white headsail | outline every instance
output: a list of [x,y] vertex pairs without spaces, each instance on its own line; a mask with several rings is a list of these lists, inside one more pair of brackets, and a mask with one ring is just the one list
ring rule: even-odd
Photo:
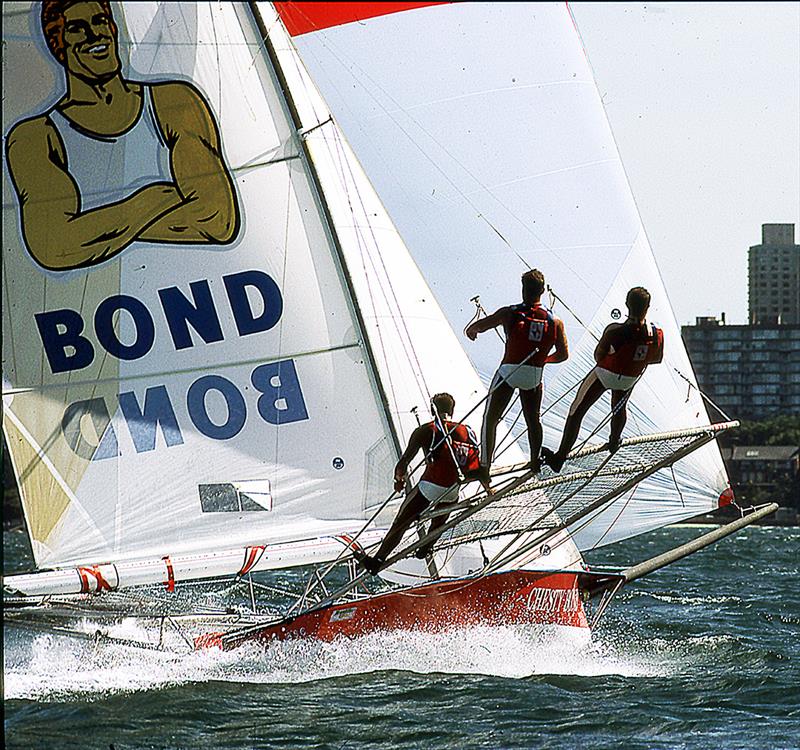
[[[577,384],[593,365],[592,351],[603,328],[623,313],[626,290],[641,284],[653,294],[649,317],[666,331],[665,363],[650,368],[635,389],[629,407],[627,435],[670,431],[709,423],[662,281],[633,199],[593,77],[568,8],[562,3],[383,3],[336,4],[276,3],[297,49],[453,327],[458,331],[470,317],[470,298],[479,292],[486,307],[495,308],[518,299],[519,276],[529,266],[541,268],[560,301],[555,308],[567,325],[571,356],[565,365],[545,368],[544,445],[556,446]],[[581,549],[605,544],[716,508],[727,481],[717,446],[712,443],[629,491],[574,533]],[[487,336],[477,344],[462,340],[479,372],[488,379],[500,358],[500,343]],[[610,408],[605,398],[584,419],[584,438],[600,424]]]

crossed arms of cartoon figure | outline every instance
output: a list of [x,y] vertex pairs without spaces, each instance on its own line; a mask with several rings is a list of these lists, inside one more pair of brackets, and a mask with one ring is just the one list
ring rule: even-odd
[[7,142],[8,166],[19,198],[24,241],[31,255],[41,266],[53,270],[65,270],[102,263],[120,252],[134,241],[174,243],[203,243],[226,244],[237,236],[239,224],[238,208],[232,180],[222,157],[219,133],[212,114],[199,92],[186,83],[174,81],[151,85],[155,114],[169,149],[172,181],[150,184],[117,202],[82,211],[78,186],[69,171],[65,149],[57,130],[46,115],[20,122],[9,134]]

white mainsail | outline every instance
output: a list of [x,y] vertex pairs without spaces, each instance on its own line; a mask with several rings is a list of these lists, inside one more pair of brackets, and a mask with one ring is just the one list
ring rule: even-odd
[[[312,81],[272,3],[257,2],[255,7],[285,80],[298,121],[325,198],[357,300],[374,351],[379,377],[387,392],[391,417],[403,441],[426,415],[425,410],[432,393],[445,390],[456,397],[456,416],[480,434],[486,391],[415,262],[316,87]],[[456,576],[477,568],[486,552],[506,543],[487,539],[484,547],[465,545],[447,555],[446,561],[440,560],[439,573]],[[547,561],[533,561],[532,566],[573,568],[582,564],[582,557],[566,531],[560,535],[553,555]],[[514,464],[525,457],[505,425],[498,428],[498,443],[504,446],[504,460]],[[398,566],[417,577],[427,571],[424,562],[409,559]],[[410,414],[406,404],[423,405],[418,414]],[[404,581],[396,566],[385,575]]]
[[[22,213],[9,162],[4,177],[3,330],[4,424],[38,568],[117,561],[305,539],[361,528],[370,498],[388,495],[396,446],[342,270],[338,266],[290,120],[246,5],[229,3],[131,3],[114,6],[124,80],[150,85],[189,85],[204,98],[220,135],[222,160],[232,179],[240,223],[233,239],[225,242],[168,243],[136,240],[114,257],[98,265],[57,271],[43,269],[28,245]],[[14,129],[23,119],[43,119],[64,93],[63,73],[30,20],[39,5],[4,4],[4,131],[12,149],[26,148]],[[135,172],[139,144],[121,139],[116,162],[96,165],[87,178],[117,166]],[[75,140],[68,168],[77,169],[82,140]],[[191,169],[172,152],[172,170]],[[91,196],[94,206],[104,206],[102,189]],[[28,200],[45,200],[46,186]]]
[[[429,396],[442,389],[454,393],[463,411],[486,392],[404,245],[333,122],[306,137],[318,171],[325,173],[327,206],[321,206],[299,137],[248,6],[234,3],[128,3],[114,6],[123,78],[152,92],[158,85],[191,85],[206,102],[220,137],[220,160],[231,176],[239,226],[231,240],[187,243],[154,242],[143,234],[113,258],[81,269],[47,270],[27,240],[18,166],[8,163],[4,178],[4,229],[11,248],[4,255],[4,331],[3,372],[4,424],[37,566],[65,569],[44,585],[32,576],[17,580],[18,589],[34,593],[75,590],[74,564],[86,589],[208,576],[332,559],[343,549],[345,534],[360,530],[372,507],[386,498],[397,448],[426,413]],[[5,8],[5,131],[14,149],[24,148],[15,129],[23,120],[59,119],[50,112],[64,92],[63,74],[29,19],[37,6],[20,2]],[[81,209],[97,209],[142,185],[130,176],[145,159],[140,142],[120,141],[112,161],[88,164],[77,184]],[[301,95],[310,82],[297,59],[286,66],[301,107],[325,107],[317,94]],[[83,133],[66,119],[67,170],[79,171]],[[165,148],[164,111],[153,106],[150,135]],[[321,124],[308,109],[301,124],[307,130]],[[173,152],[162,179],[176,178]],[[477,428],[482,414],[476,410],[470,420]]]
[[[544,445],[557,445],[576,386],[593,365],[592,352],[602,329],[623,311],[626,289],[643,284],[653,297],[649,317],[666,331],[665,362],[648,370],[631,397],[626,436],[708,425],[707,414],[625,175],[590,68],[567,5],[560,3],[367,3],[334,5],[289,2],[276,4],[301,57],[454,328],[458,331],[471,316],[470,299],[477,293],[490,309],[518,300],[519,275],[529,266],[541,268],[561,301],[554,308],[567,325],[571,356],[566,364],[545,368]],[[717,446],[711,443],[617,499],[574,533],[582,550],[609,543],[716,508],[728,482]],[[500,343],[486,335],[475,344],[462,340],[479,372],[488,379],[499,361]],[[608,414],[608,400],[601,400],[585,418],[583,436],[593,432]]]

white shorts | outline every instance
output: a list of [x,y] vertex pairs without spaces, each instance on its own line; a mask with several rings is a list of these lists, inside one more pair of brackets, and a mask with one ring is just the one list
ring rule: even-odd
[[529,390],[537,388],[542,382],[543,367],[521,364],[501,364],[498,369],[492,382],[492,388],[500,381],[504,381],[513,388],[524,390]]
[[429,501],[431,505],[441,502],[448,503],[457,501],[458,498],[459,488],[457,484],[450,487],[446,487],[430,482],[424,480],[419,482],[418,488],[423,497]]
[[613,390],[624,391],[630,390],[638,380],[640,376],[629,376],[617,374],[598,366],[594,369],[598,379],[605,388]]

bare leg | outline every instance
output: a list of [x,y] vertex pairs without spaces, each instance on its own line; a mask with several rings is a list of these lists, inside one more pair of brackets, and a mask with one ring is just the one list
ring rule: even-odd
[[520,390],[520,400],[527,427],[530,452],[530,468],[536,474],[540,469],[540,455],[542,439],[542,429],[540,419],[540,411],[543,392],[543,387],[541,383],[536,389]]
[[566,421],[561,443],[556,453],[544,452],[546,462],[554,471],[559,472],[578,436],[583,419],[591,406],[598,400],[606,389],[592,371],[584,380],[570,409],[569,415]]
[[496,440],[496,428],[513,395],[514,389],[502,380],[497,381],[499,376],[495,376],[497,380],[493,381],[492,390],[487,402],[483,420],[481,440],[481,468],[485,470],[486,477],[488,481],[488,470],[492,461]]
[[406,531],[428,505],[429,501],[423,496],[418,487],[415,487],[401,506],[399,511],[376,553],[371,556],[362,554],[360,562],[368,571],[374,575],[374,571],[382,564],[399,543]]
[[[445,515],[437,516],[432,520],[428,529],[428,534],[437,530],[445,524],[450,514]],[[423,546],[417,549],[415,555],[418,559],[423,559],[428,556],[431,552],[436,540],[434,540]],[[438,507],[445,507],[452,504],[450,503],[440,503]]]
[[609,442],[609,449],[612,454],[618,449],[622,433],[627,420],[627,402],[630,391],[613,390],[611,396],[612,415]]

